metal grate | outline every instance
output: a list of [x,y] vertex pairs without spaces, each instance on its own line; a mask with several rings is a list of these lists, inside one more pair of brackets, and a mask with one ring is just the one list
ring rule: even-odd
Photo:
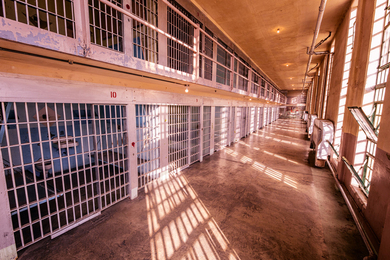
[[258,107],[258,119],[257,128],[260,129],[263,127],[263,109],[262,107]]
[[[133,20],[133,53],[134,57],[156,63],[158,63],[158,33],[154,30],[135,20]],[[151,24],[158,27],[158,0],[132,0],[132,13],[137,16]]]
[[[91,42],[98,45],[115,50],[119,51],[123,51],[123,39],[122,18],[122,14],[114,9],[104,4],[97,0],[89,0],[89,12],[90,30],[90,34]],[[122,6],[122,0],[108,0],[120,7]]]
[[189,145],[188,141],[189,127],[189,111],[188,106],[168,106],[169,118],[169,128],[168,132],[169,138],[168,156],[169,168],[168,167],[169,172],[174,172],[180,168],[188,165],[188,149]]
[[238,89],[245,90],[243,91],[248,91],[248,76],[249,70],[245,65],[240,62],[238,65],[238,75],[239,73],[238,80]]
[[22,0],[0,0],[0,17],[3,17],[46,30],[66,36],[73,38],[75,37],[75,25],[73,11],[73,1],[69,0],[60,0],[54,1],[46,0],[28,0],[27,2]]
[[[218,44],[217,49],[217,62],[221,63],[217,65],[217,70],[216,81],[219,83],[230,86],[231,84],[230,80],[230,76],[231,72],[229,70],[231,66],[231,55],[221,47]],[[226,48],[228,48],[226,44],[220,41],[218,42],[221,44]],[[222,64],[223,66],[219,65]]]
[[191,164],[199,160],[200,160],[200,108],[201,107],[197,106],[195,107],[191,107],[191,112],[190,133],[190,150],[191,148],[190,155],[190,164]]
[[212,38],[214,35],[207,27],[205,30],[206,34],[201,33],[200,37],[204,37],[204,41],[201,42],[205,44],[202,47],[202,52],[211,59],[209,59],[205,57],[201,60],[204,62],[203,67],[203,75],[205,79],[212,80],[213,72],[212,74],[213,60],[212,62],[213,56],[213,42]]
[[204,106],[203,109],[203,156],[209,155],[210,154],[210,150],[211,126],[211,107],[209,106]]
[[127,196],[129,184],[126,136],[127,132],[125,125],[126,121],[125,108],[121,106],[109,105],[34,103],[10,103],[1,103],[2,117],[0,135],[2,157],[16,245],[19,250],[75,223],[95,213]]
[[228,131],[228,123],[229,109],[230,108],[226,107],[217,106],[216,108],[215,106],[215,116],[214,143],[214,150],[216,151],[221,149],[229,143],[227,143]]
[[160,139],[161,141],[160,132],[160,107],[157,105],[141,105],[143,104],[135,106],[137,144],[137,161],[138,183],[138,188],[143,188],[148,183],[160,177]]
[[258,89],[259,87],[258,82],[259,84],[259,79],[258,75],[257,75],[254,73],[252,73],[251,91],[252,94],[258,94]]
[[[191,50],[180,44],[170,39],[167,39],[168,51],[168,67],[191,74],[193,73],[193,54]],[[177,39],[188,45],[192,47],[194,43],[194,27],[186,20],[169,7],[168,6],[167,23],[167,29],[168,33]]]

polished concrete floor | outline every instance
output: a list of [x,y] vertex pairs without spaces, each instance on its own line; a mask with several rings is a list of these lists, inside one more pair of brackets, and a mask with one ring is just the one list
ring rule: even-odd
[[305,124],[300,120],[279,120],[274,123],[238,142],[205,158],[202,163],[196,163],[180,173],[154,183],[141,192],[138,198],[132,201],[127,199],[106,210],[98,217],[53,240],[45,239],[31,246],[19,253],[21,259],[204,259],[363,259],[368,253],[339,191],[336,190],[333,178],[329,170],[311,167],[309,161],[309,143],[305,134]]

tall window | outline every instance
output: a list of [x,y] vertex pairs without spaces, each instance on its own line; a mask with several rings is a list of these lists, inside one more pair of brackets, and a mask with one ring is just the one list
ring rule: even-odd
[[[156,63],[158,63],[158,33],[150,28],[135,20],[133,20],[133,53],[134,57]],[[132,13],[137,16],[151,24],[158,27],[158,0],[132,0]]]
[[[389,50],[390,44],[390,29],[388,25],[390,16],[389,4],[389,0],[377,1],[375,15],[374,28],[371,42],[370,61],[369,68],[367,73],[366,90],[364,98],[363,109],[369,118],[378,135],[380,128],[380,124],[382,116],[383,104],[386,88],[385,88],[389,71],[390,59]],[[355,167],[357,163],[361,163],[362,171],[358,173],[362,182],[361,187],[367,196],[369,193],[376,153],[377,144],[373,141],[364,138],[359,142],[358,142],[355,159]],[[365,149],[364,158],[359,158],[359,153],[361,154],[358,143],[365,144]]]
[[[90,32],[91,42],[98,45],[115,50],[119,51],[123,51],[123,42],[122,19],[122,14],[97,0],[89,0],[89,10],[90,28]],[[113,3],[122,8],[122,0],[109,0]]]
[[22,0],[4,0],[0,2],[0,17],[4,17],[10,19],[26,24],[43,29],[56,33],[73,38],[75,37],[73,6],[73,1],[69,0],[46,1],[44,0],[28,0],[27,2]]
[[323,111],[322,118],[325,118],[326,114],[326,109],[329,92],[329,90],[331,78],[333,66],[334,48],[334,40],[332,43],[331,52],[328,57],[328,62],[327,75],[325,92],[324,97],[323,107]]
[[[229,71],[231,64],[231,55],[225,50],[220,46],[218,44],[217,51],[217,62],[221,64],[217,64],[217,76],[216,81],[219,83],[226,85],[230,85],[230,71]],[[225,47],[225,49],[227,49],[227,45],[223,43],[223,42],[219,40],[219,43]]]

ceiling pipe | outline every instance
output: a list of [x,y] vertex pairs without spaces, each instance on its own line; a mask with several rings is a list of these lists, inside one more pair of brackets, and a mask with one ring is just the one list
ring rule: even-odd
[[316,42],[320,29],[322,21],[327,0],[321,0],[321,5],[320,3],[319,11],[314,34],[312,44],[310,48],[309,55],[308,63],[307,64],[306,71],[304,77],[302,91],[304,91],[305,86],[306,82],[307,72],[308,74],[310,66],[312,59],[312,55],[313,55],[316,44]]

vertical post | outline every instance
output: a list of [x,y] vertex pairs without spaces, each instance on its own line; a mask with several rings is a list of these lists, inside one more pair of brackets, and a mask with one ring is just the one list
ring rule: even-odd
[[199,24],[197,28],[194,28],[194,50],[197,52],[193,53],[193,55],[194,60],[193,61],[193,65],[194,69],[193,74],[193,80],[197,80],[199,77],[199,51],[200,45],[199,43],[200,39],[200,35]]
[[188,144],[187,149],[188,165],[192,164],[191,163],[191,148],[192,144],[191,135],[191,124],[192,120],[191,116],[192,116],[191,106],[188,106],[188,123],[187,121],[188,127],[187,133],[188,137],[187,136]]
[[89,45],[91,41],[89,32],[89,21],[88,2],[89,1],[86,0],[82,1],[73,1],[74,6],[73,11],[74,9],[75,27],[75,35],[79,45],[78,47],[82,47],[78,50],[78,55],[84,55],[83,47],[87,48]]
[[211,106],[211,120],[210,137],[210,154],[211,156],[214,152],[214,139],[215,121],[215,106]]
[[127,110],[126,117],[128,137],[128,145],[129,163],[128,167],[129,171],[130,189],[130,198],[135,199],[138,195],[138,182],[137,159],[137,137],[136,120],[130,120],[136,117],[135,104],[131,103],[126,106],[126,112]]
[[216,62],[213,61],[216,60],[217,60],[217,46],[219,45],[213,43],[213,53],[212,72],[213,70],[212,76],[212,80],[215,84],[216,83],[217,77],[217,66]]
[[199,150],[200,162],[204,161],[203,160],[203,137],[204,131],[203,127],[204,113],[204,106],[203,103],[200,107],[200,132],[199,130],[200,136],[200,147],[199,145],[200,152]]
[[[123,35],[124,39],[123,42],[124,51],[125,55],[133,57],[134,56],[134,52],[133,47],[134,49],[133,42],[133,23],[132,19],[122,14],[123,18]],[[132,6],[130,0],[124,0],[123,3],[123,8],[130,12],[133,10],[127,9],[127,5]]]
[[[163,66],[167,66],[167,57],[168,59],[167,50],[167,37],[162,34],[158,33],[158,63]],[[158,1],[158,27],[162,30],[166,32],[167,32],[167,5],[162,1]]]

